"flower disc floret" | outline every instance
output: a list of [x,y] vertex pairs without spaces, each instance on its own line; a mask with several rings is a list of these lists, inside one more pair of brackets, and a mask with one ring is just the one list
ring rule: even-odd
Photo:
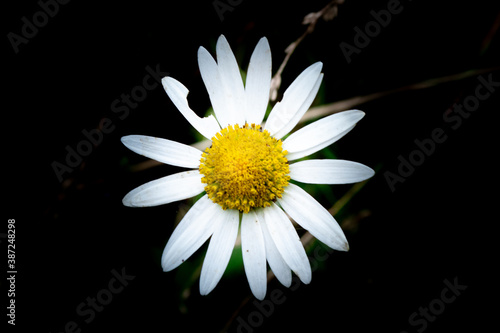
[[282,194],[290,179],[289,174],[289,165],[286,157],[287,151],[282,149],[282,141],[272,137],[268,131],[262,130],[260,125],[246,124],[241,127],[239,125],[229,126],[223,129],[212,138],[212,146],[205,150],[200,161],[200,173],[204,176],[201,181],[206,184],[205,190],[211,200],[219,205],[224,209],[236,209],[247,214],[252,208],[267,207],[278,198],[282,198]]

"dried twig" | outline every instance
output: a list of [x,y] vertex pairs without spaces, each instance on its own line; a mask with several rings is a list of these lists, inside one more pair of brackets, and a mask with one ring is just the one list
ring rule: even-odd
[[308,121],[321,118],[331,114],[347,110],[359,105],[401,92],[415,90],[430,88],[442,84],[462,80],[470,77],[474,77],[482,74],[500,70],[500,67],[492,67],[490,68],[471,70],[446,76],[430,79],[416,83],[388,90],[383,91],[361,96],[357,96],[347,99],[311,108],[306,112],[299,122],[299,124],[303,124]]
[[332,20],[338,13],[338,5],[344,4],[344,0],[334,0],[327,4],[324,8],[317,12],[310,13],[304,17],[302,24],[307,25],[307,29],[299,38],[288,46],[285,50],[285,57],[276,74],[272,77],[271,85],[270,100],[274,102],[277,98],[279,88],[281,84],[281,75],[292,54],[305,37],[309,34],[313,32],[317,23],[320,18],[322,18],[326,21]]

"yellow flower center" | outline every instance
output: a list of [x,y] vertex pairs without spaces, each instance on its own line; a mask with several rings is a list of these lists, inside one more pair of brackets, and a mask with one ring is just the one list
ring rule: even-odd
[[242,128],[237,125],[225,127],[212,138],[212,146],[205,150],[200,161],[200,173],[204,176],[201,181],[206,184],[205,190],[211,200],[219,205],[224,209],[236,209],[247,214],[252,208],[267,207],[274,201],[281,196],[290,179],[288,161],[285,156],[288,152],[282,149],[282,142],[270,136],[267,130],[262,131],[261,126],[254,124],[250,125],[246,124]]

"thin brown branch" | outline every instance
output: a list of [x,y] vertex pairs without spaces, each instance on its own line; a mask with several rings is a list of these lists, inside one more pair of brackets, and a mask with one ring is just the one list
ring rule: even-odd
[[447,76],[427,80],[412,84],[397,88],[379,92],[361,96],[357,96],[344,100],[310,108],[304,115],[299,122],[299,124],[330,115],[334,113],[350,109],[356,106],[388,96],[397,93],[407,91],[425,89],[433,87],[445,83],[457,81],[482,74],[495,71],[500,69],[500,67],[494,67],[483,69],[471,70]]
[[289,45],[285,50],[285,57],[283,61],[275,74],[272,79],[271,84],[270,100],[274,102],[277,98],[279,88],[281,84],[281,75],[291,56],[295,50],[305,37],[309,34],[313,32],[319,19],[322,18],[326,21],[332,20],[338,13],[338,5],[344,4],[344,0],[331,0],[324,8],[317,12],[310,13],[304,17],[302,24],[307,25],[307,27],[303,34],[296,40]]

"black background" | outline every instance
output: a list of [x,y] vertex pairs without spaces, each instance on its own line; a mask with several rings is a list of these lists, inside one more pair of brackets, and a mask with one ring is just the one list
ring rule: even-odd
[[[233,317],[258,321],[253,331],[398,332],[415,332],[423,326],[411,326],[408,317],[440,296],[446,280],[468,286],[423,332],[452,332],[465,327],[478,332],[494,319],[498,278],[495,246],[497,217],[497,134],[498,90],[454,130],[442,117],[448,109],[475,93],[478,75],[420,90],[402,92],[358,106],[367,116],[335,147],[340,158],[358,161],[377,169],[377,173],[349,205],[350,211],[370,210],[354,229],[345,231],[352,249],[347,253],[333,253],[309,285],[288,291],[274,280],[268,287],[267,299],[274,289],[283,291],[286,301],[274,307],[268,316],[258,315],[244,275],[223,279],[210,295],[200,297],[196,281],[187,300],[180,303],[177,272],[163,273],[160,264],[161,252],[173,229],[179,203],[144,209],[124,208],[120,199],[136,186],[179,170],[165,165],[134,173],[130,167],[146,160],[123,147],[119,137],[130,134],[157,136],[187,143],[195,142],[191,128],[159,85],[123,119],[110,108],[113,101],[142,83],[148,67],[158,67],[183,83],[190,91],[190,106],[201,113],[210,106],[197,66],[196,53],[200,44],[213,53],[216,39],[224,33],[244,69],[257,40],[266,35],[272,47],[274,73],[284,58],[283,49],[303,33],[302,18],[308,13],[320,10],[328,1],[287,2],[241,1],[220,20],[212,2],[170,1],[91,2],[74,0],[63,5],[16,54],[7,36],[9,32],[20,34],[25,16],[29,21],[42,7],[35,1],[18,2],[3,11],[5,67],[3,139],[4,193],[2,232],[7,233],[7,219],[16,219],[16,328],[48,332],[63,332],[68,322],[74,321],[82,332],[119,331],[187,331],[220,332],[225,326],[230,332],[245,331]],[[369,11],[385,9],[389,1],[348,1],[339,8],[339,16],[330,22],[321,22],[296,50],[284,72],[281,93],[302,70],[317,60],[324,62],[323,102],[330,103],[347,98],[392,89],[433,78],[499,65],[499,6],[494,1],[452,2],[401,1],[403,10],[348,63],[339,46],[343,41],[353,45],[355,30],[374,20]],[[59,182],[51,165],[55,161],[64,163],[67,146],[75,147],[83,138],[82,131],[96,129],[103,118],[110,118],[115,127],[76,169]],[[414,140],[429,139],[434,128],[442,128],[448,138],[392,192],[383,173],[398,173],[399,155],[407,158],[416,148]],[[115,270],[135,277],[88,324],[75,308],[107,287]],[[8,303],[6,279],[1,279],[3,307]],[[499,70],[492,72],[494,82],[500,82]],[[350,187],[340,186],[333,191],[344,192]],[[2,252],[6,253],[6,241],[2,238]]]

